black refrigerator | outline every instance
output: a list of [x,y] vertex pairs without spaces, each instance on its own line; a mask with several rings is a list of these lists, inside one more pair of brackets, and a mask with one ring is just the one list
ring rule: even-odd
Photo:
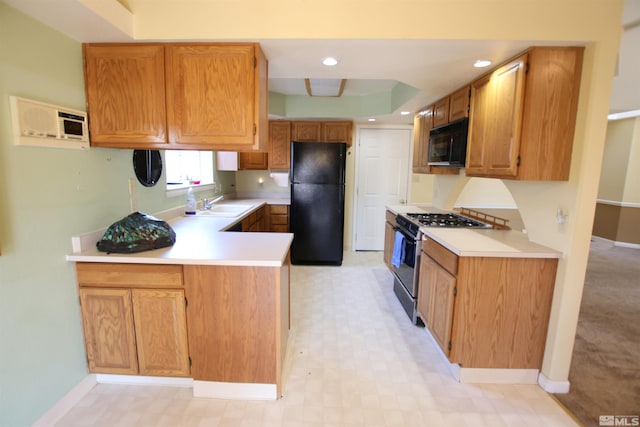
[[344,201],[345,181],[346,143],[300,142],[292,141],[291,146],[291,197],[290,230],[294,235],[291,250],[291,263],[296,264],[341,265],[343,256]]

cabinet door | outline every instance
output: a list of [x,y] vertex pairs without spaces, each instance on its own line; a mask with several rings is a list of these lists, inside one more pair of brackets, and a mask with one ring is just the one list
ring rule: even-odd
[[253,44],[177,44],[167,46],[166,88],[167,92],[167,117],[170,143],[187,147],[225,147],[250,150],[254,145],[254,136],[258,123],[256,95],[255,65],[256,53]]
[[394,247],[395,237],[395,231],[393,226],[394,225],[387,221],[385,224],[385,234],[384,247],[383,258],[385,263],[390,270],[392,269],[391,261]]
[[413,159],[412,168],[414,173],[428,173],[428,153],[429,133],[432,127],[433,119],[433,107],[431,106],[426,109],[418,112],[414,118],[414,136]]
[[450,103],[449,96],[436,102],[433,107],[433,127],[437,127],[449,123],[449,101]]
[[427,328],[431,329],[431,327],[433,320],[433,303],[434,293],[435,269],[431,267],[432,260],[423,252],[421,258],[418,291],[417,306],[416,306],[418,314]]
[[186,324],[185,299],[183,290],[168,290],[132,289],[132,301],[139,369],[140,375],[161,376],[188,376],[190,372]]
[[316,121],[299,121],[293,122],[292,129],[292,140],[300,142],[318,142],[322,141],[322,122]]
[[266,152],[238,152],[239,158],[239,170],[268,170],[268,156]]
[[137,44],[113,45],[88,44],[83,46],[85,67],[85,83],[90,134],[92,146],[99,146],[125,148],[166,148],[167,140],[166,136],[164,47],[160,45]]
[[89,372],[116,374],[138,374],[138,369],[131,303],[130,291],[125,289],[80,288],[81,307]]
[[449,111],[449,123],[463,118],[468,117],[469,111],[470,89],[469,85],[457,91],[450,96]]
[[290,170],[290,144],[292,139],[291,136],[291,122],[285,121],[270,121],[269,126],[269,154],[268,159],[269,165],[269,169],[284,170]]
[[519,150],[520,145],[525,81],[525,69],[527,54],[501,67],[490,75],[472,84],[472,111],[467,152],[467,174],[479,176],[504,177],[515,177],[517,173]]
[[429,291],[432,295],[431,312],[427,314],[429,321],[428,326],[434,338],[446,355],[450,355],[450,349],[449,345],[452,327],[454,300],[454,295],[456,284],[456,278],[449,273],[430,258],[427,256],[423,256],[426,275],[431,287]]
[[352,122],[348,121],[338,121],[334,122],[323,122],[323,141],[328,142],[343,142],[347,143],[347,146],[351,146],[352,140]]

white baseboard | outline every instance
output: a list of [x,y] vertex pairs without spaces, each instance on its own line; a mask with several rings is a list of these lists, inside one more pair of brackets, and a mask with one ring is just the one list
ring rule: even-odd
[[433,337],[429,330],[425,326],[424,330],[436,349],[447,365],[451,374],[458,382],[465,383],[513,384],[539,384],[539,369],[507,369],[485,368],[463,368],[454,363],[450,363],[447,357]]
[[549,393],[556,393],[561,394],[568,393],[570,389],[570,383],[568,380],[562,381],[558,381],[552,380],[547,377],[541,372],[538,377],[538,383],[540,387]]
[[193,393],[194,397],[202,397],[227,399],[248,400],[275,400],[278,398],[277,391],[277,384],[236,383],[231,383],[207,381],[201,381],[195,380],[193,383]]
[[608,243],[614,246],[629,248],[636,249],[640,249],[640,244],[629,243],[625,242],[616,241],[597,236],[593,235],[590,237],[594,240]]
[[462,383],[474,383],[497,384],[537,384],[539,369],[508,369],[486,368],[459,368],[459,381]]
[[61,399],[35,422],[32,427],[44,427],[54,425],[75,405],[95,386],[97,382],[95,374],[89,374],[75,386]]
[[193,387],[194,380],[192,378],[176,377],[141,376],[133,375],[98,374],[96,374],[96,380],[98,383],[115,384],[146,385],[166,386],[183,387],[188,388]]

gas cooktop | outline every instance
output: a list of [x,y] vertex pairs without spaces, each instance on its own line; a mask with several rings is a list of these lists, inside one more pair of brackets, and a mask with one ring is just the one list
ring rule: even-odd
[[406,215],[413,221],[419,223],[421,226],[451,228],[457,227],[474,228],[491,228],[491,225],[453,213],[407,213]]

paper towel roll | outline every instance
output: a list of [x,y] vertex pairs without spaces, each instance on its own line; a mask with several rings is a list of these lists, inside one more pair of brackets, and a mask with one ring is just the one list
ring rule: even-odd
[[281,173],[270,173],[270,177],[273,178],[276,183],[277,186],[282,187],[287,187],[289,184],[289,178],[288,180],[289,175],[286,171]]

